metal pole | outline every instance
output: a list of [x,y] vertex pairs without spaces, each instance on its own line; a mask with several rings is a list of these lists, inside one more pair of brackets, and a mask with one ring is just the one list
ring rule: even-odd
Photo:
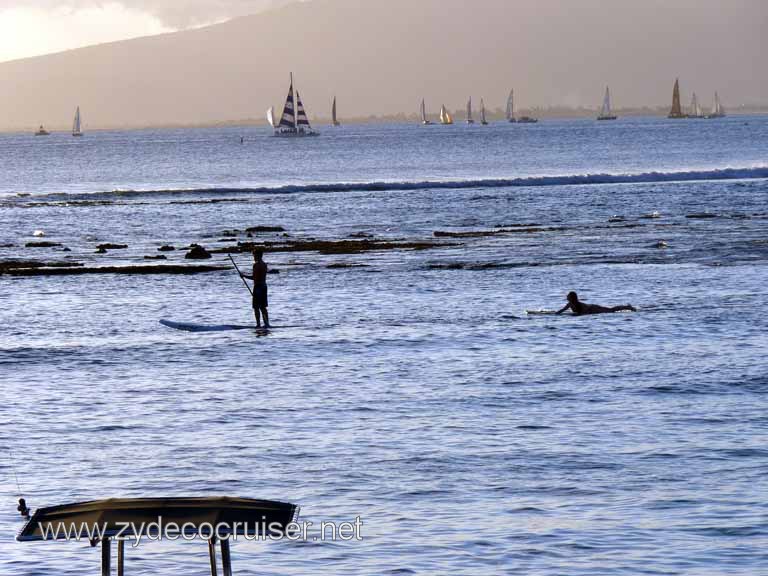
[[209,555],[211,572],[211,576],[217,576],[216,553],[216,541],[213,536],[208,540],[209,550]]
[[108,538],[103,538],[101,542],[102,543],[101,564],[101,576],[110,576],[111,570],[111,540]]
[[253,292],[251,288],[247,282],[242,276],[242,275],[238,266],[232,257],[231,254],[227,254],[233,264],[236,270],[237,271],[246,287],[251,294],[252,297],[253,293]]
[[231,560],[230,549],[230,544],[228,539],[223,539],[220,543],[221,547],[221,551],[223,571],[223,576],[232,576]]
[[125,540],[119,540],[117,547],[117,576],[124,576],[124,556]]

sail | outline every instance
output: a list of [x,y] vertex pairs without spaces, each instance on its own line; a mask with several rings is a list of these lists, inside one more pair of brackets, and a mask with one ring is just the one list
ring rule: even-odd
[[80,134],[81,132],[81,121],[80,110],[79,105],[76,110],[76,111],[73,123],[73,134]]
[[673,100],[672,107],[669,114],[669,118],[679,118],[683,117],[681,105],[679,83],[680,80],[676,79],[673,90]]
[[611,115],[610,96],[609,89],[610,88],[606,86],[605,94],[600,114],[601,117],[607,117]]
[[275,126],[274,113],[274,107],[270,107],[267,111],[267,120],[270,126],[274,128],[277,126]]
[[467,110],[466,114],[467,116],[466,120],[469,124],[474,122],[472,114],[472,101],[471,96],[468,101],[466,110]]
[[332,106],[332,123],[335,127],[339,125],[339,123],[337,119],[337,111],[336,98],[334,95]]
[[441,108],[439,116],[440,121],[443,125],[447,123],[447,117],[446,119],[447,112],[444,105],[442,105]]
[[426,110],[425,103],[424,99],[422,99],[421,104],[421,115],[422,123],[426,124],[427,123]]
[[298,91],[296,91],[296,102],[297,110],[296,123],[297,127],[300,126],[305,126],[310,128],[310,124]]
[[288,128],[295,129],[296,125],[296,115],[292,74],[291,75],[291,82],[281,118],[279,124],[279,128]]
[[515,91],[511,90],[508,97],[506,111],[506,118],[509,122],[514,119],[514,92]]
[[700,117],[702,114],[695,91],[692,96],[690,107],[690,115],[694,117]]
[[486,124],[487,122],[486,118],[484,102],[482,98],[481,99],[481,122],[482,124]]

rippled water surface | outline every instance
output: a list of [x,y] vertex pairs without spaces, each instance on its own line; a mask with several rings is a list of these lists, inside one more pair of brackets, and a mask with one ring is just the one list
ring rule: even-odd
[[[754,575],[768,572],[768,378],[765,357],[768,346],[768,121],[761,117],[733,117],[712,121],[620,120],[614,123],[552,121],[533,126],[381,126],[326,128],[321,138],[296,141],[271,139],[263,130],[248,128],[87,133],[83,139],[0,134],[0,258],[118,266],[145,263],[165,243],[179,248],[158,264],[187,264],[184,248],[194,242],[212,249],[247,241],[339,240],[366,234],[373,239],[430,243],[423,249],[393,249],[334,254],[307,251],[266,253],[270,267],[270,312],[278,330],[188,334],[159,325],[159,318],[204,324],[242,324],[251,321],[249,295],[231,268],[204,274],[0,276],[0,442],[0,575],[98,574],[99,552],[85,543],[16,543],[16,470],[23,493],[33,507],[110,497],[233,495],[296,502],[307,521],[363,520],[363,542],[234,543],[235,574],[590,574]],[[202,543],[151,543],[127,552],[127,574],[208,575],[207,550]],[[590,303],[636,305],[640,311],[584,318],[526,314],[526,310],[558,309],[572,288]],[[282,226],[286,232],[245,235],[246,227]],[[100,242],[125,243],[129,248],[95,254]],[[51,248],[26,248],[35,239],[62,244]],[[204,263],[228,266],[224,252]]]

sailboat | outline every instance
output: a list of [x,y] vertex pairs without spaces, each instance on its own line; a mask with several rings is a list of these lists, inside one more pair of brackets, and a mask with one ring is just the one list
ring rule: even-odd
[[668,118],[673,119],[685,118],[686,116],[682,111],[680,95],[679,80],[680,79],[676,79],[673,90],[673,100],[671,109],[668,115]]
[[616,120],[617,116],[612,113],[611,109],[610,100],[610,95],[609,88],[607,85],[606,87],[602,107],[600,113],[597,118],[597,120]]
[[422,99],[420,108],[421,118],[421,124],[424,125],[431,125],[432,123],[431,121],[427,119],[425,103],[425,99]]
[[516,121],[514,114],[514,91],[510,90],[507,101],[506,110],[505,116],[507,121],[511,123],[515,123]]
[[709,115],[707,115],[707,118],[720,118],[725,117],[725,111],[720,101],[719,96],[716,91],[714,97],[714,102],[713,107]]
[[454,120],[444,105],[442,105],[440,112],[440,123],[443,125],[452,125]]
[[73,125],[72,136],[79,137],[83,135],[81,128],[81,118],[80,109],[78,105],[76,111],[74,118]]
[[[293,137],[318,136],[320,134],[312,129],[306,113],[298,91],[294,89],[293,76],[291,72],[289,90],[279,123],[275,126],[273,116],[271,124],[275,129],[274,135],[280,137]],[[270,116],[269,112],[273,110],[268,111],[268,121]]]
[[340,123],[337,119],[337,109],[336,98],[334,95],[332,106],[332,124],[335,128],[336,127],[340,126]]
[[485,126],[485,125],[489,125],[486,119],[486,115],[484,103],[483,99],[481,97],[481,124]]
[[506,117],[507,121],[511,123],[537,123],[538,119],[532,117],[526,116],[522,116],[519,118],[515,118],[514,107],[514,92],[515,91],[511,90],[507,100]]
[[41,124],[38,130],[35,132],[35,136],[45,136],[50,135],[50,132],[46,130],[42,124]]
[[471,97],[470,97],[467,104],[466,121],[467,124],[474,124],[474,121],[472,113],[472,101]]
[[704,118],[704,115],[701,106],[699,105],[697,97],[695,91],[692,96],[689,114],[689,118],[694,118],[698,119],[700,118]]

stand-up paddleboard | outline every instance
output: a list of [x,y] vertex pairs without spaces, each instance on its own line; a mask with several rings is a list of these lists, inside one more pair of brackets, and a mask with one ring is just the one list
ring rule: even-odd
[[207,325],[172,321],[164,319],[158,320],[162,325],[173,329],[190,332],[219,332],[245,330],[251,330],[263,332],[275,329],[298,328],[301,326],[279,325],[281,326],[271,325],[268,327],[258,327],[254,325],[233,325],[229,324],[221,325]]
[[252,325],[207,325],[178,322],[162,319],[158,322],[163,325],[170,328],[190,332],[218,332],[242,330],[256,330],[256,326]]

